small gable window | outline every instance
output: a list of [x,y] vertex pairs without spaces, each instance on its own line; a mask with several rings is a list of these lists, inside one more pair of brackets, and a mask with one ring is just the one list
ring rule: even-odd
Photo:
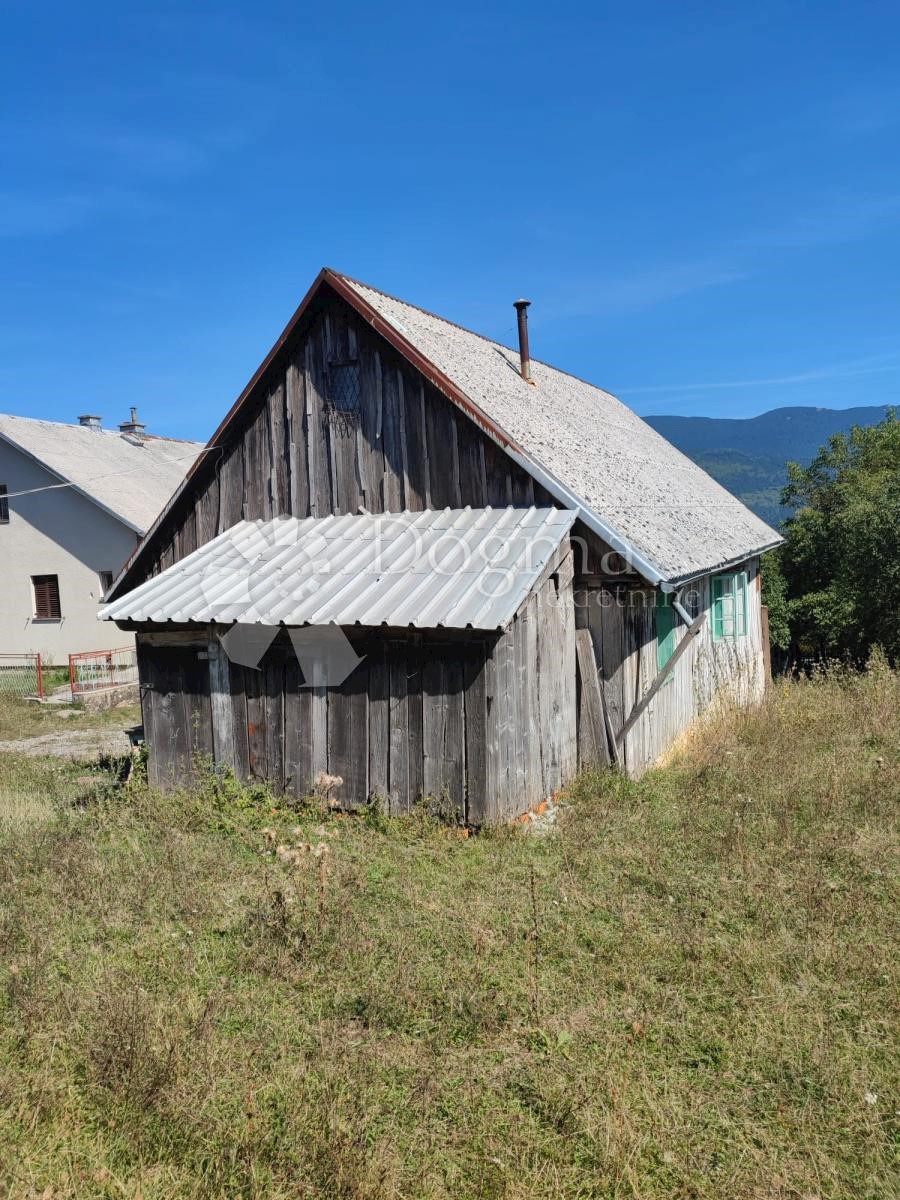
[[32,582],[34,597],[34,619],[41,621],[61,621],[61,609],[58,576],[53,575],[32,576]]
[[748,576],[746,572],[739,572],[714,576],[712,580],[712,627],[714,640],[735,640],[748,634]]
[[6,484],[0,484],[0,524],[9,523],[9,512],[8,489]]
[[675,633],[677,616],[672,606],[672,596],[657,589],[656,596],[657,663],[657,669],[662,670],[670,660],[675,651],[676,645]]
[[355,415],[359,413],[361,397],[360,365],[358,358],[342,361],[330,361],[327,366],[327,406],[332,412],[348,415]]

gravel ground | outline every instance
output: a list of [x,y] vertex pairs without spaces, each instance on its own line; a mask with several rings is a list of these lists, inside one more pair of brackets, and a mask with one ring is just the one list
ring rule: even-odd
[[113,728],[105,729],[80,730],[66,728],[54,732],[11,741],[0,741],[0,753],[17,753],[32,757],[53,756],[76,761],[91,762],[104,755],[122,755],[130,753],[130,742],[127,733],[120,729]]

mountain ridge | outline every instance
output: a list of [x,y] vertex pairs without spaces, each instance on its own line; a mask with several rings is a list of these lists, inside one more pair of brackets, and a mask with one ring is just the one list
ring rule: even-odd
[[770,524],[777,527],[789,512],[780,505],[780,493],[787,480],[787,463],[794,460],[807,465],[832,435],[848,431],[855,425],[873,425],[883,420],[891,405],[834,409],[815,406],[782,406],[748,418],[667,415],[653,415],[642,418]]

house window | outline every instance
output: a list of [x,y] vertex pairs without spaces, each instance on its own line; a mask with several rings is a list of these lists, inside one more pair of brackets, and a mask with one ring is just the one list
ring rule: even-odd
[[657,665],[657,669],[662,670],[670,660],[675,651],[676,645],[675,633],[676,625],[676,613],[672,606],[672,595],[658,590],[656,594]]
[[360,407],[361,388],[360,373],[360,365],[358,359],[329,362],[327,366],[327,405],[333,412],[352,415],[358,414]]
[[61,617],[61,611],[58,576],[53,575],[32,576],[32,583],[34,595],[34,619],[42,621],[59,621]]
[[712,580],[712,623],[714,640],[733,640],[746,636],[748,631],[748,576],[746,572],[735,573],[714,576]]
[[8,491],[7,485],[0,483],[0,524],[9,523],[9,507],[7,495]]
[[112,571],[99,571],[99,577],[101,593],[103,596],[112,586],[114,577]]

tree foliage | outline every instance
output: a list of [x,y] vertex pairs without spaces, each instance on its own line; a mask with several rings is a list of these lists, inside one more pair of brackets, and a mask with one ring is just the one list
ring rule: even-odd
[[785,543],[767,565],[767,586],[774,645],[783,645],[788,639],[802,657],[846,657],[864,661],[873,645],[881,645],[893,661],[900,660],[900,420],[892,409],[879,425],[853,428],[849,433],[834,435],[807,468],[791,462],[781,502],[794,511],[784,525]]

